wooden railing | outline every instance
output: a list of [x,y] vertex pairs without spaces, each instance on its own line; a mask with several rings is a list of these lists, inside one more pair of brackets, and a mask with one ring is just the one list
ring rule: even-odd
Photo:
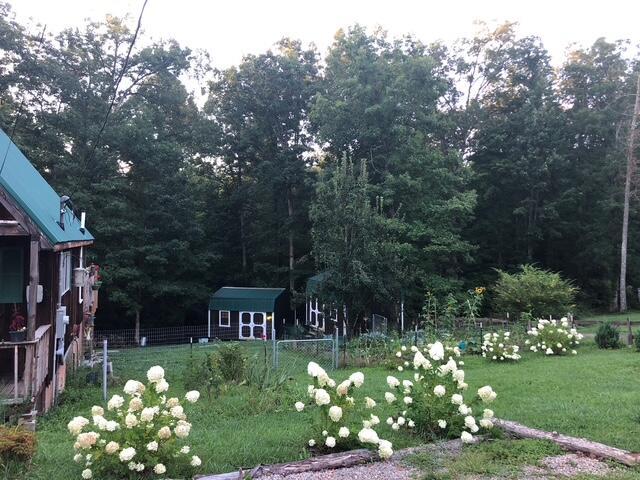
[[[38,395],[43,387],[48,372],[50,359],[50,348],[51,326],[48,325],[39,327],[36,331],[34,340],[21,342],[0,342],[0,350],[13,350],[13,382],[7,386],[11,396],[6,400],[11,400],[15,403],[22,401],[28,401],[34,396]],[[24,356],[23,371],[22,377],[20,377],[21,351],[25,352]]]

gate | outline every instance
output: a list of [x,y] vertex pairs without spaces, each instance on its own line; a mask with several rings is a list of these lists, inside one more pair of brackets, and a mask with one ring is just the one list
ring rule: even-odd
[[284,368],[292,373],[297,373],[306,372],[307,366],[310,361],[314,361],[327,370],[338,368],[338,350],[337,335],[330,338],[293,340],[282,340],[274,341],[273,351],[274,369]]

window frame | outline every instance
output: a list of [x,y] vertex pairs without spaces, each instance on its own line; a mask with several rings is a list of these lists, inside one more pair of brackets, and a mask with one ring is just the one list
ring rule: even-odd
[[[231,317],[230,313],[232,313],[228,310],[219,310],[218,314],[219,326],[220,327],[228,328],[231,327]],[[222,324],[222,316],[223,312],[227,314],[227,320],[226,324]]]

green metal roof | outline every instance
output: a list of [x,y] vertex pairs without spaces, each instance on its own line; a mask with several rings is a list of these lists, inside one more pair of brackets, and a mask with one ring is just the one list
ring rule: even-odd
[[65,214],[64,229],[59,225],[60,215],[60,197],[46,181],[5,133],[0,128],[0,184],[6,189],[13,199],[35,223],[52,244],[82,241],[93,241],[94,237],[86,229],[84,233],[80,230],[80,221],[69,208]]
[[209,310],[249,311],[254,312],[274,312],[277,299],[286,291],[282,288],[260,288],[238,287],[222,287],[211,296]]
[[310,295],[316,293],[320,290],[322,283],[324,283],[329,276],[329,272],[325,271],[317,274],[311,277],[307,280],[306,293]]

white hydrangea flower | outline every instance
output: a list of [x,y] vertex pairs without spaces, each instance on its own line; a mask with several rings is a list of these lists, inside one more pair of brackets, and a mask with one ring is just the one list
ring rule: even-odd
[[318,389],[316,390],[315,391],[315,401],[318,406],[326,405],[330,403],[332,401],[331,400],[330,396],[326,390],[322,389]]
[[166,473],[166,467],[161,463],[154,465],[154,473],[159,474],[157,475],[162,475]]
[[153,420],[155,413],[155,409],[150,407],[145,407],[140,414],[140,421],[145,422],[150,422]]
[[413,398],[409,396],[405,396],[403,399],[403,402],[407,405],[413,403]]
[[380,420],[378,416],[371,414],[370,419],[370,424],[374,426],[379,424],[380,422]]
[[190,465],[194,467],[197,467],[201,465],[201,459],[197,456],[193,455],[191,460]]
[[479,423],[482,428],[489,429],[493,428],[493,423],[490,419],[482,418]]
[[371,398],[369,397],[365,397],[365,404],[367,409],[371,409],[375,407],[376,406],[376,402]]
[[436,385],[433,390],[433,392],[437,397],[441,397],[445,395],[446,393],[446,388],[442,385]]
[[91,479],[93,475],[91,469],[87,468],[82,471],[81,476],[83,479],[87,480]]
[[111,399],[108,402],[107,406],[108,410],[114,410],[118,409],[122,407],[124,403],[124,399],[122,396],[118,395],[113,395]]
[[312,447],[316,445],[316,443],[314,439],[310,439],[308,443],[309,446]]
[[432,360],[436,361],[440,361],[444,359],[445,353],[443,344],[441,342],[437,341],[429,347],[428,353]]
[[80,416],[76,416],[70,421],[67,426],[69,431],[72,435],[77,436],[82,430],[86,426],[91,422],[84,417]]
[[458,411],[461,415],[465,415],[465,416],[470,414],[470,409],[467,405],[463,404],[462,404],[458,407]]
[[303,411],[305,406],[302,402],[299,401],[294,404],[295,408],[298,412],[302,412]]
[[105,445],[105,451],[106,453],[111,455],[115,453],[119,450],[120,447],[118,443],[114,441],[111,441]]
[[395,388],[399,386],[400,384],[400,382],[396,377],[392,376],[387,376],[387,377],[386,381],[390,388]]
[[195,403],[199,400],[200,396],[200,392],[194,390],[186,393],[185,396],[186,400],[191,403]]
[[100,406],[93,406],[91,410],[92,416],[103,416],[105,412],[104,413],[104,409]]
[[155,387],[156,394],[157,393],[162,393],[166,392],[169,388],[169,385],[167,381],[163,378],[156,382]]
[[490,419],[494,417],[494,413],[493,410],[489,409],[484,409],[483,416],[484,419]]
[[393,393],[389,392],[385,392],[385,400],[389,403],[393,403],[396,399],[395,395]]
[[165,374],[164,369],[160,366],[152,366],[147,372],[147,378],[149,382],[154,383],[158,382],[163,379]]
[[333,422],[339,422],[342,417],[343,413],[342,408],[338,406],[331,406],[329,410],[329,416]]
[[346,438],[349,436],[350,432],[348,428],[346,427],[342,427],[339,429],[338,436],[342,438]]
[[184,454],[188,454],[190,451],[190,447],[188,446],[184,446],[180,449],[180,453]]
[[473,435],[466,431],[464,431],[461,433],[461,437],[460,437],[463,443],[472,443],[474,439],[473,440]]
[[477,392],[482,401],[486,403],[490,403],[490,402],[494,401],[497,396],[497,395],[489,385],[482,387]]
[[391,458],[393,454],[392,443],[386,440],[379,440],[378,443],[378,453],[380,457],[384,460]]
[[124,393],[131,395],[141,394],[145,391],[145,386],[141,382],[134,380],[128,380],[125,385],[123,389]]
[[377,434],[374,429],[368,428],[363,428],[358,434],[358,438],[361,443],[365,443],[378,444],[379,442],[379,438]]
[[148,451],[152,451],[154,452],[158,450],[158,443],[155,441],[151,441],[153,442],[149,442],[146,447]]
[[453,394],[451,398],[451,403],[455,405],[460,405],[464,403],[464,400],[462,395],[458,394]]
[[354,372],[349,378],[353,384],[356,388],[360,388],[363,385],[364,381],[364,374],[361,372]]
[[339,396],[346,396],[350,387],[352,383],[351,380],[347,379],[341,383],[337,386],[336,391]]
[[171,437],[171,431],[169,427],[167,426],[163,426],[158,432],[158,437],[161,439],[165,440]]
[[442,419],[441,419],[439,420],[438,421],[438,425],[441,429],[445,429],[447,427],[447,423],[446,420]]
[[136,450],[132,447],[129,447],[122,450],[119,455],[119,458],[122,463],[131,461],[136,454]]
[[325,445],[330,448],[334,448],[336,445],[336,441],[335,437],[329,436],[325,439]]

